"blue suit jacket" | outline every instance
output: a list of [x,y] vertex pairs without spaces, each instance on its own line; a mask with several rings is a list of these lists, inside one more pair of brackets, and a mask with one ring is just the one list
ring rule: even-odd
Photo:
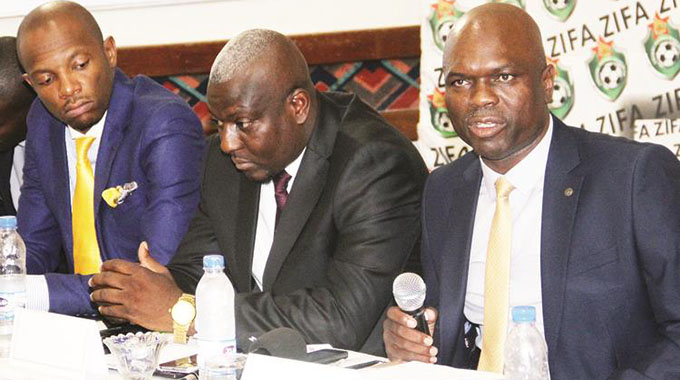
[[[544,187],[541,238],[541,277],[545,335],[548,346],[551,380],[642,379],[680,379],[680,164],[667,148],[651,144],[643,144],[568,127],[555,118],[554,128],[547,166]],[[439,363],[460,366],[465,358],[463,340],[464,306],[471,240],[477,201],[482,174],[478,156],[472,153],[449,165],[433,172],[426,185],[423,204],[423,268],[428,290],[428,304],[438,308],[440,315],[435,332],[435,341],[439,348]]]
[[[138,244],[146,239],[156,259],[165,265],[170,260],[186,230],[198,203],[200,170],[204,145],[201,124],[186,102],[146,77],[127,78],[121,71],[117,70],[99,149],[95,171],[94,204],[96,230],[102,261],[117,258],[136,261]],[[88,276],[73,275],[73,245],[71,204],[65,142],[65,125],[51,115],[40,101],[36,98],[27,117],[27,134],[24,179],[18,217],[19,232],[26,242],[28,274],[46,274],[50,297],[50,311],[68,314],[92,313],[92,309],[89,298]],[[136,180],[138,188],[121,204],[112,209],[100,196],[105,189]],[[58,268],[66,269],[67,273],[54,273]]]

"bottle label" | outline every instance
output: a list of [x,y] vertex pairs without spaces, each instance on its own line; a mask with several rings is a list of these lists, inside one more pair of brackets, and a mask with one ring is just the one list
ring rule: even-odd
[[198,355],[197,360],[199,368],[205,368],[206,362],[210,359],[217,356],[236,353],[236,347],[235,340],[231,339],[225,340],[212,340],[196,338],[198,345]]
[[25,292],[0,292],[0,321],[6,321],[14,319],[15,309],[20,308],[24,308],[26,303],[25,299],[26,297]]

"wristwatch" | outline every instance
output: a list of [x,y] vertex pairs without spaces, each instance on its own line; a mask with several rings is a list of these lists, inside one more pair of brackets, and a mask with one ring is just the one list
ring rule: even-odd
[[182,294],[177,301],[169,311],[173,321],[174,343],[186,344],[187,340],[187,332],[196,315],[195,298],[193,295],[186,294]]

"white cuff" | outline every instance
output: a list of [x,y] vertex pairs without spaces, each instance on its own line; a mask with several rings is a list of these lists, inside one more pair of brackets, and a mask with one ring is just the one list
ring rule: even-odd
[[43,311],[49,311],[49,292],[46,279],[44,275],[26,275],[26,298],[27,302],[26,305],[27,309]]

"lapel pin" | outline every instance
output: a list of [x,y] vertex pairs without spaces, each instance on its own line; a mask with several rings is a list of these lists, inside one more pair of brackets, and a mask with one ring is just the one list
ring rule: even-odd
[[567,187],[564,191],[564,195],[567,197],[569,197],[573,195],[573,189],[571,187]]
[[124,202],[127,197],[138,188],[137,182],[134,181],[121,185],[113,187],[107,189],[102,192],[102,197],[110,207],[114,208],[118,205]]

